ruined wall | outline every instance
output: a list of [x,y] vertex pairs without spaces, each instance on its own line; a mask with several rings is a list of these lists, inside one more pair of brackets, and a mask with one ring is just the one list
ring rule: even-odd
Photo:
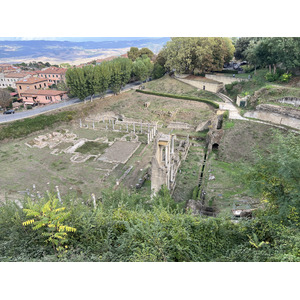
[[292,108],[285,107],[268,104],[261,104],[256,107],[256,110],[261,111],[265,111],[267,112],[280,114],[286,116],[293,118],[300,119],[300,110],[296,110]]
[[224,85],[223,84],[219,82],[215,82],[215,83],[198,80],[191,80],[184,78],[176,78],[179,80],[192,86],[202,90],[204,89],[210,92],[217,93],[224,89]]

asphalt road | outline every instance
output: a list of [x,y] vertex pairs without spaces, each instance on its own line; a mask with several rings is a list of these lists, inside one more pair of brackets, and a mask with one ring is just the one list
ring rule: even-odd
[[[85,102],[77,98],[73,98],[68,100],[62,101],[58,103],[52,104],[47,105],[33,108],[34,109],[27,110],[20,112],[16,111],[15,114],[11,114],[5,115],[1,114],[0,117],[0,123],[12,122],[13,121],[20,120],[25,118],[32,117],[39,114],[58,109],[66,107],[77,103],[83,102]],[[126,85],[120,92],[124,92],[131,89],[136,89],[142,83],[140,82],[134,82],[136,83],[131,83]],[[113,92],[109,90],[104,97],[108,97],[113,95]],[[86,98],[86,100],[90,100],[90,96]],[[95,98],[98,96],[96,95],[93,97]]]

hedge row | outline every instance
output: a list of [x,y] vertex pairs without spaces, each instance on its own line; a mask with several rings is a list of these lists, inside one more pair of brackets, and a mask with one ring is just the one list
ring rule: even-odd
[[137,89],[136,91],[141,93],[153,95],[165,97],[180,99],[196,101],[201,102],[203,102],[209,105],[213,106],[213,107],[218,109],[220,105],[210,100],[198,98],[196,97],[186,96],[174,94],[159,93],[159,92],[146,91]]

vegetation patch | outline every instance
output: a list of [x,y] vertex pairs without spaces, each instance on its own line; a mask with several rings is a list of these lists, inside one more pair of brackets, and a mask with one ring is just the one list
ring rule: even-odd
[[179,99],[189,100],[201,102],[208,104],[214,107],[215,108],[219,108],[219,104],[216,103],[212,101],[205,99],[204,99],[193,97],[186,96],[176,95],[161,93],[154,92],[142,90],[137,89],[136,91],[141,93],[153,95],[159,96],[172,98]]
[[78,152],[84,154],[89,154],[96,155],[104,153],[104,151],[108,146],[108,144],[107,143],[103,143],[91,141],[86,141],[81,147],[77,148],[76,152]]
[[61,122],[67,122],[72,121],[76,113],[73,111],[66,111],[64,112],[60,112],[55,114],[47,115],[42,115],[32,118],[21,120],[16,121],[7,125],[0,126],[0,140],[7,139],[11,139],[23,137],[37,131],[42,130],[53,125],[53,124]]

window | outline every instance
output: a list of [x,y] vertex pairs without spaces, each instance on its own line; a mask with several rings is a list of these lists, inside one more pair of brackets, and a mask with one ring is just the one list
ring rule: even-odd
[[55,76],[58,77],[58,75]]
[[39,85],[40,89],[42,87],[40,83]]
[[34,85],[35,89],[37,89],[36,85]]
[[20,91],[22,88],[22,86],[19,86]]
[[46,83],[44,83],[45,88],[46,87]]

